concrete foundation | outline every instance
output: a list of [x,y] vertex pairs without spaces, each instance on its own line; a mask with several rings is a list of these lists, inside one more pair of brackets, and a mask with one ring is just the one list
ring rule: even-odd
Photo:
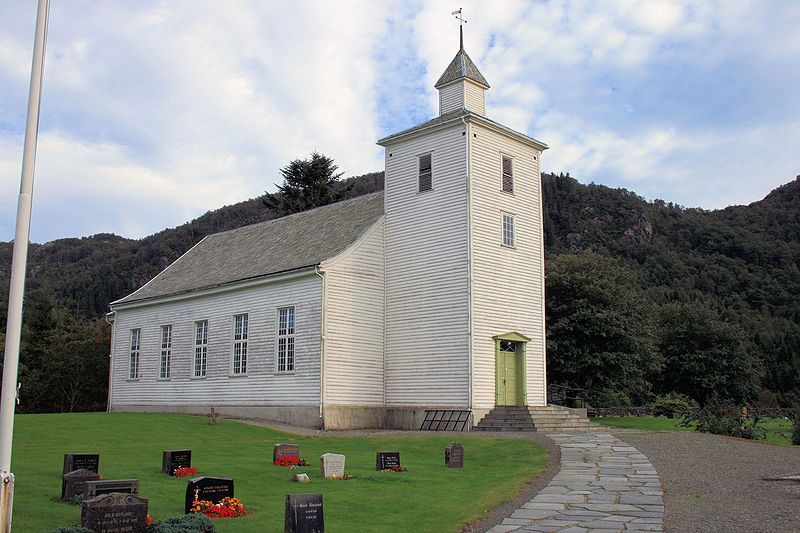
[[[213,405],[214,409],[224,417],[252,418],[266,420],[271,420],[288,424],[316,429],[322,429],[322,423],[318,406],[239,406]],[[208,414],[212,406],[211,404],[197,404],[193,405],[112,405],[112,412],[172,413],[201,415]]]
[[[386,407],[385,428],[388,429],[413,430],[419,430],[425,418],[427,410],[467,410],[467,408],[462,408],[450,406],[425,406],[421,407]],[[465,431],[469,431],[474,422],[472,421],[467,423]]]
[[380,429],[384,427],[385,423],[385,411],[383,407],[346,406],[340,405],[326,405],[324,409],[324,429],[329,430],[356,429]]
[[[384,429],[419,430],[425,418],[426,410],[455,410],[460,408],[450,406],[446,407],[392,407],[386,408],[375,406],[371,407],[336,405],[325,406],[324,419],[324,426],[317,406],[240,406],[212,405],[223,417],[250,418],[275,421],[287,424],[316,429],[334,430],[357,429]],[[212,404],[180,405],[126,405],[112,405],[113,412],[170,413],[204,415],[209,413]],[[469,431],[474,424],[488,413],[489,409],[476,409],[465,431]]]

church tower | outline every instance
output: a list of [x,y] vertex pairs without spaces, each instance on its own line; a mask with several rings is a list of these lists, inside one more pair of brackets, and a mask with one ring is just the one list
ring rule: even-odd
[[482,116],[486,115],[485,93],[490,87],[488,83],[462,47],[434,86],[439,92],[439,112],[440,116],[452,111],[464,109]]
[[495,406],[546,406],[543,231],[539,159],[547,145],[487,118],[485,92],[491,87],[464,49],[462,45],[435,85],[439,92],[439,117],[377,141],[385,150],[385,402],[387,427],[418,429],[426,410],[440,409],[472,411],[475,424]]

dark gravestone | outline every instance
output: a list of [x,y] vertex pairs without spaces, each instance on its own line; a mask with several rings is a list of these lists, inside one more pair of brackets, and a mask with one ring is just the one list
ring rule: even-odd
[[400,452],[377,452],[376,457],[376,470],[385,470],[400,466]]
[[322,494],[318,493],[312,493],[308,494],[292,494],[286,496],[285,519],[285,526],[284,533],[324,533],[324,519]]
[[183,467],[191,467],[191,450],[164,450],[162,456],[162,473],[173,476],[176,469]]
[[86,487],[85,498],[88,499],[105,494],[118,493],[130,494],[136,496],[139,494],[139,479],[125,479],[123,480],[108,480],[86,481]]
[[64,461],[62,475],[77,470],[84,469],[99,473],[99,464],[100,458],[99,454],[89,453],[68,453],[64,455]]
[[273,445],[273,464],[279,459],[286,456],[294,456],[299,458],[299,446],[295,444],[286,444],[281,443]]
[[185,509],[186,515],[190,512],[193,502],[196,500],[200,501],[205,500],[213,503],[217,503],[226,497],[234,497],[234,479],[227,478],[202,476],[188,481],[186,490]]
[[146,528],[148,501],[129,494],[111,493],[98,496],[84,501],[82,505],[81,520],[81,526],[97,533],[143,533]]
[[62,483],[62,488],[61,499],[66,500],[71,498],[74,496],[84,494],[86,489],[86,482],[99,480],[100,476],[95,472],[85,469],[80,469],[63,474]]
[[447,467],[459,468],[463,467],[464,455],[464,451],[463,447],[460,443],[452,442],[445,449],[445,463]]

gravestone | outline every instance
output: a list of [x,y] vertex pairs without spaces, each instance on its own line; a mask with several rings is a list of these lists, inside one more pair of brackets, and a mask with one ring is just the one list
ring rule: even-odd
[[191,450],[165,450],[162,454],[162,473],[173,476],[176,469],[183,467],[191,467]]
[[187,484],[185,503],[185,515],[191,511],[192,503],[196,500],[205,500],[213,503],[217,503],[226,497],[234,497],[234,480],[230,478],[203,476],[189,480]]
[[100,476],[96,472],[86,469],[79,469],[63,475],[62,482],[62,487],[61,500],[68,500],[74,496],[84,494],[86,489],[86,482],[99,480]]
[[445,449],[445,463],[447,467],[455,468],[459,468],[463,467],[464,455],[464,451],[463,447],[460,443],[454,442],[448,445]]
[[400,466],[400,452],[377,452],[376,457],[376,470],[385,470],[390,469],[393,467]]
[[299,473],[295,474],[295,481],[302,483],[310,483],[310,479],[308,475],[305,473]]
[[74,471],[82,469],[90,470],[96,473],[99,473],[99,464],[100,458],[99,454],[91,453],[66,453],[64,456],[64,461],[62,475]]
[[118,493],[130,494],[137,497],[139,493],[139,479],[124,479],[122,480],[108,480],[86,481],[86,485],[85,498],[88,499],[105,494]]
[[323,503],[322,494],[318,493],[312,493],[308,494],[292,494],[286,496],[285,519],[285,533],[324,533],[324,524]]
[[325,453],[320,458],[322,473],[323,477],[328,478],[334,476],[342,477],[345,472],[345,456],[341,454]]
[[129,494],[111,493],[98,496],[84,501],[82,505],[81,520],[81,526],[97,533],[143,533],[146,528],[148,501]]
[[279,459],[286,456],[294,456],[299,458],[299,446],[295,444],[286,444],[281,443],[273,445],[273,464]]

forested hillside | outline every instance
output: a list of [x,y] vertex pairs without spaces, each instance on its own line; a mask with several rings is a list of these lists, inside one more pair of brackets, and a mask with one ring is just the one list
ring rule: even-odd
[[[800,400],[800,177],[752,204],[713,211],[685,208],[661,201],[647,202],[632,192],[593,184],[583,185],[567,175],[543,175],[545,239],[548,267],[548,322],[551,380],[589,388],[594,403],[641,403],[656,394],[679,391],[702,401],[710,391],[730,389],[733,398],[790,405]],[[136,241],[108,234],[31,245],[21,372],[23,411],[91,410],[104,407],[109,330],[99,318],[108,310],[108,303],[135,290],[207,234],[273,218],[273,214],[258,197],[213,211],[185,224]],[[4,325],[12,244],[0,242],[0,316]],[[353,196],[383,188],[382,172],[351,178]],[[54,377],[78,369],[67,384]]]

